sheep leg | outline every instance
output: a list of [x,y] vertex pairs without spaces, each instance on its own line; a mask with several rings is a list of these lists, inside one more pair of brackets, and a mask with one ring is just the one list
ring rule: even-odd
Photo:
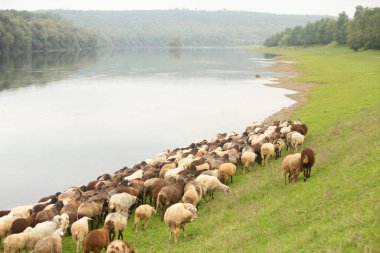
[[183,225],[181,225],[181,228],[183,232],[184,236],[185,239],[187,237],[185,229],[185,226]]
[[118,240],[120,240],[120,237],[122,241],[123,239],[123,232],[124,231],[120,230],[118,236]]

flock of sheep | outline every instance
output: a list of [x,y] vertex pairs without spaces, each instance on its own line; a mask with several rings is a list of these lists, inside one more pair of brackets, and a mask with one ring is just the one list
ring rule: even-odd
[[[229,194],[230,190],[227,184],[231,183],[237,171],[237,164],[242,163],[244,174],[256,163],[266,166],[270,157],[280,158],[283,149],[290,149],[291,153],[283,159],[282,168],[285,183],[295,181],[303,171],[305,182],[310,175],[311,168],[314,164],[314,152],[309,148],[303,149],[301,153],[296,153],[298,145],[302,144],[307,133],[307,126],[301,122],[278,121],[271,124],[255,123],[247,127],[243,134],[218,134],[213,140],[194,143],[185,148],[178,148],[172,151],[168,150],[159,154],[153,159],[148,159],[130,168],[126,167],[111,174],[105,174],[81,187],[72,187],[64,191],[42,198],[35,206],[22,206],[0,212],[0,239],[5,237],[3,245],[5,253],[17,252],[23,249],[28,249],[35,253],[60,253],[62,249],[61,238],[68,232],[77,245],[76,252],[99,252],[104,248],[109,253],[134,252],[133,248],[124,241],[123,234],[130,213],[134,210],[134,229],[136,233],[141,219],[143,229],[147,229],[148,220],[157,212],[168,227],[170,236],[177,243],[180,229],[185,235],[185,225],[197,219],[197,207],[202,198],[207,202],[213,199],[214,191],[219,190]],[[105,223],[102,228],[98,228],[101,223]]]

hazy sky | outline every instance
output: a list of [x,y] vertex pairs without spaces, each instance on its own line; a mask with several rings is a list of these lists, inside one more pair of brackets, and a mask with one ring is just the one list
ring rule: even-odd
[[184,8],[194,10],[223,10],[221,9],[259,12],[263,12],[283,14],[311,14],[332,15],[337,16],[340,12],[345,11],[348,15],[352,16],[357,5],[361,5],[365,7],[380,7],[380,0],[315,0],[311,1],[305,0],[160,0],[76,0],[0,0],[0,9],[34,10],[43,9],[69,9],[92,10],[148,10]]

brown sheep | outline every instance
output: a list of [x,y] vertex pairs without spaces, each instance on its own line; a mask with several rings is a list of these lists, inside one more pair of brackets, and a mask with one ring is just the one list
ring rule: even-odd
[[157,204],[156,211],[160,210],[161,212],[161,220],[163,220],[166,209],[172,205],[173,204],[178,202],[183,197],[184,191],[185,181],[181,179],[179,181],[174,184],[167,186],[163,187],[160,191],[157,198]]
[[54,216],[59,215],[61,210],[63,206],[63,202],[62,201],[58,201],[54,206],[54,207],[48,210],[43,210],[37,213],[36,218],[36,224],[41,223],[45,221],[52,220]]
[[303,135],[306,135],[308,130],[307,126],[304,124],[292,124],[290,128],[292,132],[293,131],[296,131]]
[[302,171],[303,169],[304,175],[304,179],[305,183],[308,177],[309,178],[310,177],[311,169],[313,166],[315,162],[315,154],[313,150],[309,148],[304,148],[301,153]]
[[84,253],[89,253],[91,250],[95,253],[100,253],[100,252],[102,248],[106,249],[109,243],[110,233],[114,232],[114,222],[110,221],[106,223],[102,229],[99,229],[91,231],[87,236],[84,243]]
[[32,227],[32,216],[31,216],[27,218],[18,218],[13,221],[10,229],[10,233],[13,234],[17,234],[22,232],[28,227]]

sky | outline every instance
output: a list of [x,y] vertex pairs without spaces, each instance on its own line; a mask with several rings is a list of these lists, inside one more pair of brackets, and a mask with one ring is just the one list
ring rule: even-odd
[[328,15],[337,16],[340,12],[345,11],[348,15],[352,17],[355,11],[355,6],[360,5],[367,7],[380,7],[380,0],[315,0],[311,1],[305,0],[137,0],[46,0],[0,0],[0,9],[32,10],[51,9],[95,10],[160,10],[173,9],[208,10],[224,10],[244,11],[261,12],[281,14],[298,14],[321,15]]

